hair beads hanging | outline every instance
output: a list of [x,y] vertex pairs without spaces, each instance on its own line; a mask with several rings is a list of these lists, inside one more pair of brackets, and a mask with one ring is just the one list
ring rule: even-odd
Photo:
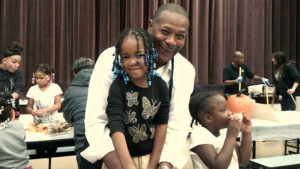
[[[129,36],[133,36],[137,39],[137,44],[139,44],[139,36],[143,41],[143,43],[145,51],[144,61],[148,67],[148,73],[147,77],[148,81],[148,85],[151,86],[153,77],[156,76],[160,77],[156,72],[156,61],[158,58],[157,48],[156,50],[153,43],[152,44],[152,39],[150,35],[146,30],[139,28],[130,28],[132,29],[127,29],[122,32],[121,33],[116,44],[115,45],[115,53],[112,55],[115,57],[112,70],[114,73],[113,72],[113,77],[114,79],[118,77],[118,76],[122,76],[126,85],[130,79],[128,75],[125,71],[123,66],[123,62],[122,58],[120,58],[121,47],[124,39]],[[141,56],[142,55],[138,54],[136,56],[136,65],[140,64],[139,60]]]

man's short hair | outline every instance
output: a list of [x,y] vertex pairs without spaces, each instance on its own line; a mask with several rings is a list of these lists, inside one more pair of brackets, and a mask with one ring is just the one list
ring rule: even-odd
[[95,64],[95,62],[91,59],[86,57],[82,57],[77,59],[76,59],[73,64],[73,70],[75,74],[76,74],[82,70],[83,69],[93,69]]
[[155,13],[152,19],[154,21],[158,19],[163,11],[169,11],[186,17],[188,22],[189,22],[189,18],[187,13],[185,9],[181,6],[175,3],[166,3],[168,4],[164,4],[159,7]]

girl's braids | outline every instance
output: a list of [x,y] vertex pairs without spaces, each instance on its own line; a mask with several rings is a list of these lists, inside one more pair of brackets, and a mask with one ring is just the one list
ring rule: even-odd
[[211,102],[211,98],[217,95],[219,95],[219,93],[214,91],[205,91],[197,93],[196,92],[193,96],[192,94],[189,104],[190,116],[191,114],[192,120],[190,125],[192,128],[193,124],[198,125],[199,122],[201,125],[201,120],[199,115],[202,113],[208,113],[210,112]]
[[[144,57],[146,65],[148,66],[148,77],[147,75],[148,81],[148,85],[151,86],[152,80],[153,77],[156,76],[161,77],[155,72],[156,67],[156,63],[155,63],[158,58],[157,49],[154,48],[154,44],[153,44],[151,36],[146,30],[139,28],[130,28],[121,32],[115,45],[115,53],[112,55],[116,57],[115,58],[113,65],[112,71],[114,72],[113,78],[115,78],[119,76],[122,76],[124,80],[125,84],[127,84],[129,80],[128,74],[124,71],[123,62],[121,57],[120,57],[122,45],[125,38],[129,36],[134,36],[137,42],[137,50],[139,50],[139,42],[140,38],[142,39],[145,51],[145,57]],[[136,60],[136,64],[139,65],[139,59],[140,55],[138,53]]]
[[42,72],[46,74],[46,77],[47,75],[51,83],[52,82],[53,82],[55,78],[55,76],[53,68],[49,66],[51,65],[48,64],[39,64],[35,66],[33,70],[32,84],[33,83],[34,85],[35,79],[35,73],[39,71],[40,72]]

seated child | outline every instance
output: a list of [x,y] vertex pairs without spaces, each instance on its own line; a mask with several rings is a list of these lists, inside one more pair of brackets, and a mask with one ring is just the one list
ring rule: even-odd
[[140,28],[133,28],[122,31],[116,45],[115,60],[113,66],[115,80],[111,83],[108,99],[108,103],[106,111],[109,122],[108,126],[110,130],[110,134],[117,154],[123,168],[150,169],[155,169],[158,164],[165,140],[169,113],[169,104],[168,89],[166,83],[155,73],[155,62],[157,58],[157,50],[155,49],[150,35],[147,31]]
[[38,120],[40,119],[42,123],[50,123],[54,121],[55,115],[61,107],[61,99],[62,91],[58,84],[52,82],[54,79],[54,72],[52,68],[47,64],[40,64],[36,66],[35,65],[32,81],[32,83],[36,82],[38,84],[33,86],[32,86],[27,93],[26,97],[28,98],[28,103],[26,108],[27,112],[33,115],[34,116],[34,120]]
[[[193,162],[194,169],[214,169],[239,169],[239,166],[247,166],[251,156],[251,127],[252,129],[251,121],[245,116],[241,119],[238,117],[232,115],[226,108],[227,107],[225,98],[220,94],[216,92],[201,92],[192,96],[190,102],[189,107],[192,119],[191,127],[194,124],[198,125],[194,127],[191,136],[191,141],[190,146],[192,162]],[[242,132],[241,143],[240,147],[237,143],[236,139],[240,131]]]
[[1,96],[0,101],[0,168],[4,168],[25,169],[32,169],[32,168],[29,163],[29,157],[27,153],[27,149],[25,141],[25,132],[24,128],[21,123],[17,120],[14,120],[15,115],[13,107],[13,101],[7,100]]

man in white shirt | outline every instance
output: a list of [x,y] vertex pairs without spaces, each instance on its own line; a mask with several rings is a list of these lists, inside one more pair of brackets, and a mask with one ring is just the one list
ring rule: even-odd
[[[195,70],[192,64],[180,54],[178,53],[184,45],[189,26],[189,21],[186,11],[179,5],[170,3],[160,6],[156,12],[152,20],[149,20],[148,31],[151,35],[158,51],[157,73],[161,75],[168,85],[171,98],[171,102],[168,126],[166,139],[159,163],[161,169],[182,168],[188,159],[184,153],[185,149],[186,138],[190,130],[189,125],[191,121],[189,114],[188,103],[194,86]],[[109,129],[106,127],[108,120],[105,112],[107,104],[107,98],[110,86],[113,80],[112,77],[113,73],[112,71],[114,47],[111,47],[102,52],[97,61],[90,82],[85,120],[86,136],[90,146],[80,154],[92,163],[103,158],[106,163],[105,159],[114,149],[109,133]]]

